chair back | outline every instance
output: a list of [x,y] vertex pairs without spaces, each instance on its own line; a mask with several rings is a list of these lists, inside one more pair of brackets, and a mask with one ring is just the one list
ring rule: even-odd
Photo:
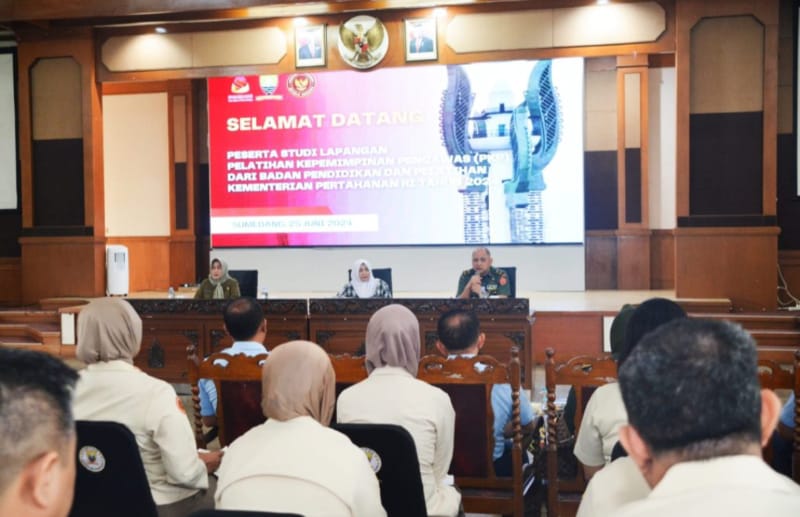
[[241,295],[255,298],[257,297],[258,283],[258,270],[229,270],[228,273],[232,278],[236,279],[239,285]]
[[200,414],[198,379],[209,379],[214,382],[217,392],[217,417],[220,445],[225,446],[252,428],[264,422],[265,418],[261,408],[262,390],[261,371],[268,354],[252,356],[215,353],[200,361],[193,349],[187,362],[193,402],[195,438],[199,447],[205,447],[202,430],[202,418]]
[[[378,279],[384,280],[388,285],[390,289],[393,293],[392,284],[392,268],[373,268],[372,271],[373,276]],[[352,280],[352,270],[348,268],[348,281]]]
[[501,269],[506,272],[508,278],[510,289],[510,298],[516,298],[516,267],[498,267],[498,269]]
[[616,362],[609,356],[596,357],[588,356],[576,356],[561,364],[555,362],[555,351],[551,348],[546,348],[545,370],[547,397],[546,419],[547,429],[546,444],[548,517],[556,517],[575,513],[586,484],[582,469],[578,468],[574,479],[560,479],[558,473],[558,449],[557,426],[559,416],[555,404],[556,385],[571,385],[576,396],[575,429],[579,431],[585,407],[591,395],[596,388],[616,380],[617,376]]
[[[520,369],[518,351],[515,346],[511,352],[511,361],[507,367],[490,356],[478,356],[471,358],[447,358],[431,355],[422,357],[417,378],[443,389],[449,395],[456,414],[454,453],[450,469],[461,492],[464,511],[471,513],[491,513],[523,515],[522,435],[519,409]],[[493,426],[494,418],[491,401],[493,384],[510,383],[512,395],[512,427],[513,431],[512,464],[513,477],[496,477],[493,462],[494,440]]]
[[99,515],[112,515],[122,517],[157,517],[157,512],[134,435],[126,426],[117,422],[101,421],[84,421],[80,420],[76,422],[77,436],[77,451],[76,474],[73,504],[70,511],[70,517],[81,517]]
[[425,497],[415,445],[412,437],[406,429],[398,425],[350,423],[352,424],[333,424],[332,428],[348,436],[353,443],[364,450],[380,482],[381,502],[389,517],[427,517]]
[[[347,388],[367,378],[368,374],[365,365],[365,356],[361,355],[355,356],[348,354],[328,354],[333,366],[336,380],[335,389],[336,399]],[[334,411],[331,422],[337,422],[336,410],[334,406]]]

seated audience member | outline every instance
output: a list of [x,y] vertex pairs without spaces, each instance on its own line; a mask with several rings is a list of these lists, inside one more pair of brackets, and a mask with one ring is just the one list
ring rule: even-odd
[[364,259],[358,259],[354,264],[351,274],[351,280],[345,284],[341,291],[337,293],[337,297],[348,298],[392,298],[392,293],[388,284],[384,280],[373,277],[372,268],[369,262]]
[[0,474],[0,515],[11,517],[65,517],[70,509],[74,492],[76,435],[71,406],[72,391],[78,374],[60,360],[45,353],[11,349],[0,349],[0,456],[2,463]]
[[219,258],[215,258],[211,261],[209,277],[203,280],[195,293],[194,299],[230,299],[237,298],[241,296],[239,285],[237,280],[228,275],[228,267],[226,263]]
[[[609,333],[609,342],[612,358],[618,360],[619,355],[624,343],[625,332],[629,318],[634,309],[634,305],[625,304],[614,318]],[[563,416],[566,426],[573,437],[575,433],[575,419],[577,399],[575,393],[574,388],[571,387],[564,407]]]
[[75,391],[74,410],[76,419],[119,422],[127,426],[135,436],[153,497],[160,517],[186,515],[196,510],[213,507],[213,495],[209,489],[210,473],[218,467],[221,455],[220,451],[200,453],[195,449],[194,435],[180,400],[170,384],[146,374],[133,366],[133,358],[139,353],[142,336],[142,321],[130,304],[122,299],[104,298],[94,300],[84,307],[78,317],[78,343],[76,351],[77,358],[88,365],[81,373]]
[[335,374],[328,355],[317,345],[306,341],[293,341],[276,347],[264,364],[262,379],[262,408],[267,421],[243,434],[230,445],[218,473],[219,479],[215,498],[217,509],[297,513],[309,517],[347,516],[358,517],[381,517],[386,515],[381,505],[379,484],[365,454],[344,435],[329,428],[335,401]]
[[472,268],[463,271],[459,279],[456,297],[465,299],[470,298],[483,298],[491,296],[504,297],[510,296],[510,285],[508,276],[504,270],[492,267],[492,258],[488,249],[484,247],[474,249],[472,256]]
[[[438,321],[438,338],[437,347],[442,354],[451,358],[458,357],[475,357],[483,346],[485,341],[485,335],[480,330],[478,317],[474,312],[458,309],[454,309],[443,314]],[[495,384],[492,389],[491,402],[494,415],[494,450],[493,454],[495,473],[499,476],[512,476],[511,450],[513,433],[511,424],[512,412],[511,384]],[[530,401],[524,391],[520,391],[520,417],[524,443],[528,443],[533,432],[535,423]],[[527,454],[523,453],[523,462],[527,463]]]
[[[618,383],[612,382],[597,388],[589,399],[584,412],[574,449],[574,453],[583,466],[585,478],[589,479],[610,460],[612,449],[619,439],[618,434],[619,428],[627,422],[627,415],[622,399]],[[643,336],[663,324],[672,320],[686,317],[685,311],[673,301],[661,298],[653,298],[642,303],[631,313],[625,330],[623,344],[617,357],[617,365],[618,369],[622,366]]]
[[762,448],[775,428],[781,404],[773,391],[760,389],[757,370],[757,353],[754,341],[742,328],[729,322],[685,319],[669,323],[645,337],[620,369],[619,382],[630,422],[619,431],[623,445],[653,490],[646,498],[624,505],[615,515],[622,517],[646,516],[651,517],[679,515],[685,517],[716,515],[731,517],[759,515],[777,517],[800,516],[800,487],[790,479],[772,470],[761,458]]
[[[243,297],[232,301],[225,307],[223,315],[225,330],[235,340],[230,347],[218,351],[223,354],[254,356],[268,352],[263,343],[266,338],[267,326],[262,307],[255,298]],[[211,379],[200,379],[198,383],[201,415],[205,426],[212,427],[216,425],[217,396],[216,386]],[[218,359],[216,364],[223,364],[224,359]]]
[[626,503],[642,499],[650,493],[651,489],[634,461],[627,455],[614,460],[592,476],[582,496],[576,517],[604,517],[612,515],[617,510]]
[[366,368],[369,373],[368,378],[344,390],[339,396],[337,404],[337,418],[340,423],[377,423],[401,425],[412,435],[417,450],[428,515],[450,517],[457,515],[460,509],[460,493],[445,480],[453,456],[455,413],[449,397],[443,390],[416,379],[420,354],[420,333],[417,317],[407,308],[400,305],[389,305],[375,312],[369,321],[366,334]]

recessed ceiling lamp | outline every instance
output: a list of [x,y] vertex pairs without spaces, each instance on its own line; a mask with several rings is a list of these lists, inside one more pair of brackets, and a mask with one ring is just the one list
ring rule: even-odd
[[300,27],[307,26],[309,22],[308,21],[305,17],[297,17],[293,19],[293,25],[296,27]]
[[609,0],[597,0],[597,4],[600,5],[607,5],[609,2]]
[[156,33],[161,34],[165,34],[168,32],[166,28],[161,26],[158,26],[154,29]]

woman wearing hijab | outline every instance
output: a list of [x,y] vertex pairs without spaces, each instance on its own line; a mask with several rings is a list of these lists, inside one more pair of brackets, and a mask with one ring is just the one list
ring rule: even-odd
[[139,353],[142,336],[142,321],[131,305],[122,299],[104,298],[92,301],[81,310],[78,319],[78,333],[77,358],[88,365],[81,371],[74,398],[74,411],[76,420],[116,421],[127,426],[135,436],[153,497],[161,517],[183,516],[196,510],[213,507],[213,492],[209,488],[209,474],[219,466],[221,452],[197,453],[194,436],[180,400],[170,384],[143,373],[133,365],[133,359]]
[[329,428],[335,397],[335,375],[328,355],[316,344],[305,341],[292,341],[276,347],[265,362],[262,373],[262,409],[267,421],[251,429],[230,445],[218,473],[218,481],[215,499],[217,509],[298,513],[308,517],[386,517],[381,505],[378,481],[364,453],[344,435]]
[[234,299],[241,296],[238,281],[228,275],[228,267],[226,263],[219,258],[215,258],[211,261],[210,268],[210,272],[208,278],[204,279],[195,293],[194,299]]
[[351,271],[351,279],[342,289],[337,295],[337,297],[350,298],[392,298],[392,293],[388,284],[384,280],[373,277],[372,268],[369,262],[364,259],[359,259],[355,261],[353,269]]
[[442,390],[416,379],[420,354],[420,332],[417,318],[408,308],[395,304],[381,308],[369,320],[366,335],[366,368],[369,373],[368,378],[346,389],[340,394],[337,404],[337,418],[340,423],[378,423],[401,425],[412,435],[417,450],[428,515],[451,517],[459,515],[461,498],[457,490],[445,481],[453,453],[455,413],[449,396]]

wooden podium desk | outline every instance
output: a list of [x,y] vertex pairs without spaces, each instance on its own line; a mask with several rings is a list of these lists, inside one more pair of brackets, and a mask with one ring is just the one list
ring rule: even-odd
[[[224,330],[223,309],[228,300],[161,299],[129,298],[129,302],[143,320],[143,336],[141,350],[135,360],[135,365],[149,374],[172,383],[188,383],[187,364],[188,348],[195,347],[201,358],[230,345],[232,341]],[[286,341],[308,338],[307,299],[271,300],[260,300],[266,316],[268,329],[265,344],[269,350]]]
[[506,364],[510,359],[511,346],[518,346],[522,367],[523,387],[530,389],[532,372],[531,329],[529,318],[529,300],[525,298],[473,299],[466,300],[448,298],[444,299],[354,299],[326,298],[309,300],[309,339],[317,343],[330,353],[355,353],[364,349],[367,324],[371,315],[380,308],[390,304],[399,304],[408,307],[419,319],[422,348],[422,355],[438,353],[435,347],[437,336],[437,324],[439,316],[450,309],[459,308],[474,310],[480,319],[481,329],[486,335],[486,340],[482,353],[493,356]]

